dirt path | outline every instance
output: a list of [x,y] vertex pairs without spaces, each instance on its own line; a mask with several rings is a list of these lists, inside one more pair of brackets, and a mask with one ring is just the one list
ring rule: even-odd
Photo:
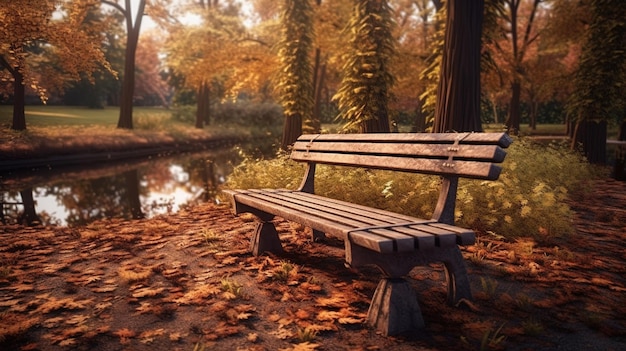
[[253,222],[251,217],[234,218],[227,208],[207,205],[192,208],[173,215],[131,222],[113,220],[98,222],[84,228],[46,228],[0,227],[0,350],[193,350],[197,346],[213,350],[447,350],[456,349],[479,350],[626,350],[626,183],[608,180],[596,183],[589,195],[574,200],[577,233],[564,241],[541,245],[528,240],[505,242],[484,238],[465,252],[475,297],[473,304],[462,309],[445,306],[445,285],[442,265],[416,268],[411,272],[427,326],[423,331],[395,338],[381,337],[361,324],[380,274],[374,269],[356,273],[343,267],[341,246],[310,244],[299,225],[281,222],[279,228],[287,253],[283,256],[251,257],[246,251]]

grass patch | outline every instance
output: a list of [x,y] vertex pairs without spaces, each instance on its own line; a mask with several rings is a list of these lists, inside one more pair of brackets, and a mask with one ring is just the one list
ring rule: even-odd
[[223,292],[223,297],[228,300],[238,299],[244,297],[243,285],[233,280],[228,278],[221,279],[221,289]]

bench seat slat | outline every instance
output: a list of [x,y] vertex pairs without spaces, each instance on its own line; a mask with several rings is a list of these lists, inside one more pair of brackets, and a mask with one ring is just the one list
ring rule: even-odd
[[[299,218],[296,213],[306,214],[310,221],[308,226],[320,230],[311,218],[317,218],[339,224],[333,228],[326,228],[326,233],[330,235],[338,237],[342,240],[346,240],[347,233],[352,231],[356,228],[368,227],[373,225],[377,226],[394,225],[383,221],[351,215],[353,214],[334,210],[332,212],[328,212],[323,205],[316,203],[307,203],[295,201],[291,201],[280,196],[284,194],[271,189],[266,190],[255,190],[251,193],[247,193],[248,199],[237,197],[238,201],[245,203],[249,201],[248,205],[255,207],[260,207],[261,203],[269,203],[275,208],[274,212],[268,211],[284,218],[298,222]],[[385,250],[389,253],[394,252],[410,252],[416,249],[415,237],[395,231],[389,230],[385,228],[370,230],[372,242],[366,245],[361,245],[376,251]],[[384,241],[391,241],[391,246],[384,250],[379,244]],[[424,243],[428,239],[420,238]],[[287,218],[287,216],[297,216],[294,218]],[[276,208],[277,205],[281,207],[281,209]],[[299,212],[292,212],[289,210],[294,210]],[[351,205],[346,202],[346,206]],[[435,242],[434,237],[431,241]],[[422,245],[428,245],[427,242]]]
[[[383,215],[387,215],[395,221],[399,222],[416,221],[422,221],[425,223],[437,222],[433,220],[420,219],[406,215],[389,211],[366,206],[348,202],[336,199],[324,197],[320,195],[306,193],[299,191],[291,191],[291,196],[307,199],[314,199],[325,200],[328,206],[336,209],[340,209],[344,208],[346,203],[350,204],[350,208],[368,212],[374,214]],[[290,191],[285,189],[284,191]]]
[[[390,224],[411,222],[417,224],[428,224],[433,225],[437,223],[435,220],[429,220],[421,219],[388,211],[351,203],[330,198],[326,198],[319,195],[312,194],[296,191],[282,190],[291,197],[304,199],[310,201],[310,199],[314,199],[318,201],[324,201],[325,205],[331,208],[335,211],[341,211],[357,215],[361,213],[353,210],[365,211],[370,216],[377,216]],[[412,236],[417,242],[416,247],[422,249],[429,249],[434,247],[436,243],[435,238],[432,233],[427,233],[407,227],[400,226],[392,229],[401,233]],[[457,230],[461,232],[462,227]],[[472,236],[473,239],[473,232],[470,231]],[[449,227],[455,228],[453,225]],[[469,240],[465,240],[467,243]]]
[[408,216],[403,216],[393,212],[373,208],[354,204],[349,202],[323,197],[318,195],[310,194],[298,191],[285,190],[280,193],[283,196],[308,203],[321,203],[332,212],[338,211],[342,212],[349,213],[351,218],[357,218],[364,217],[377,221],[372,223],[372,225],[378,225],[404,223],[407,222],[417,223],[436,222],[433,220],[428,220],[420,219]]
[[468,178],[493,180],[497,179],[501,171],[501,167],[494,164],[474,161],[452,160],[454,161],[431,159],[417,159],[394,156],[377,156],[354,154],[309,152],[294,150],[291,155],[292,159],[298,161],[357,167],[364,167],[377,169],[424,173],[466,177]]
[[[332,216],[338,221],[356,228],[391,225],[398,223],[400,221],[385,221],[378,216],[374,216],[368,213],[345,210],[350,208],[351,203],[345,203],[344,208],[342,209],[331,206],[322,198],[316,200],[310,199],[300,199],[290,196],[292,191],[278,192],[272,189],[262,189],[258,193],[270,197],[283,206],[292,207],[307,212],[310,208],[315,214],[323,217]],[[336,219],[337,216],[343,219]]]
[[435,227],[429,227],[438,223],[431,220],[424,220],[408,216],[397,217],[397,213],[364,207],[369,210],[375,210],[374,214],[365,212],[365,216],[372,216],[373,218],[363,217],[363,213],[359,214],[359,208],[353,208],[354,204],[326,198],[316,195],[287,190],[265,189],[252,189],[244,191],[225,191],[236,198],[238,203],[267,212],[321,231],[345,241],[348,235],[354,243],[372,250],[384,253],[403,252],[410,252],[419,249],[430,249],[436,246],[445,247],[456,245],[459,241],[457,233],[474,234],[466,230],[452,226],[447,226],[451,229],[455,227],[456,231]]
[[457,244],[465,246],[469,245],[473,245],[475,242],[475,232],[472,230],[460,227],[450,225],[443,223],[435,222],[429,226],[439,228],[456,233],[457,237]]
[[[437,223],[432,220],[425,220],[407,216],[399,216],[395,213],[362,206],[347,202],[336,200],[302,192],[286,190],[280,190],[280,198],[301,199],[305,201],[294,201],[300,205],[305,206],[304,209],[311,208],[317,209],[347,218],[369,223],[373,226],[383,226],[386,230],[369,229],[369,232],[387,237],[396,241],[396,251],[401,252],[406,252],[413,251],[417,248],[422,249],[427,249],[432,248],[440,242],[444,245],[450,245],[450,239],[437,240],[438,236],[450,235],[450,233],[442,234],[442,231],[435,230],[431,233],[417,229],[411,229],[407,223],[413,225],[418,224]],[[356,226],[348,230],[344,230],[340,238],[344,241],[347,233],[368,226]],[[279,191],[272,189],[266,189],[262,191],[267,191],[278,195]],[[403,225],[398,226],[399,223]]]
[[452,144],[420,144],[382,143],[340,142],[327,143],[321,142],[311,143],[304,141],[294,143],[293,150],[305,152],[348,153],[374,155],[390,155],[415,157],[420,156],[433,158],[446,159],[451,155],[454,159],[475,160],[489,161],[499,163],[504,160],[506,153],[503,149],[496,145],[460,145],[452,148]]

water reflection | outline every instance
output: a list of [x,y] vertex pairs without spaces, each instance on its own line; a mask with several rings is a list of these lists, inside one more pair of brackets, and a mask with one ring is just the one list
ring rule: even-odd
[[180,155],[113,165],[98,165],[84,166],[79,169],[49,170],[39,170],[30,174],[19,174],[2,176],[0,188],[2,209],[0,219],[4,223],[18,223],[27,225],[52,224],[73,226],[84,225],[101,218],[117,218],[128,219],[150,217],[158,214],[175,212],[187,205],[211,201],[215,201],[218,186],[232,170],[233,165],[240,161],[236,148],[218,151]]

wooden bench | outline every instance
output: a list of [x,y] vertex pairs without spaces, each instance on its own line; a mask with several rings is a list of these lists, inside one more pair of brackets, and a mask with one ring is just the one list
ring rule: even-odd
[[[424,323],[415,293],[404,277],[416,266],[436,262],[444,262],[448,288],[447,303],[455,305],[463,299],[471,299],[470,285],[462,255],[458,245],[472,245],[476,237],[472,230],[454,226],[454,216],[457,186],[459,177],[490,180],[498,179],[501,169],[497,164],[504,160],[506,153],[503,149],[513,142],[505,133],[387,133],[381,134],[336,134],[302,135],[294,145],[291,155],[292,160],[306,163],[307,167],[301,184],[298,190],[273,189],[225,190],[232,201],[234,214],[253,213],[259,220],[251,244],[251,251],[255,256],[267,251],[275,253],[283,252],[280,240],[272,220],[276,216],[313,228],[313,240],[327,235],[341,239],[345,244],[345,261],[350,266],[376,265],[384,274],[372,299],[367,318],[367,324],[388,336],[423,327]],[[325,164],[420,173],[440,176],[442,180],[439,198],[431,219],[422,219],[316,195],[314,181],[316,164]]]

